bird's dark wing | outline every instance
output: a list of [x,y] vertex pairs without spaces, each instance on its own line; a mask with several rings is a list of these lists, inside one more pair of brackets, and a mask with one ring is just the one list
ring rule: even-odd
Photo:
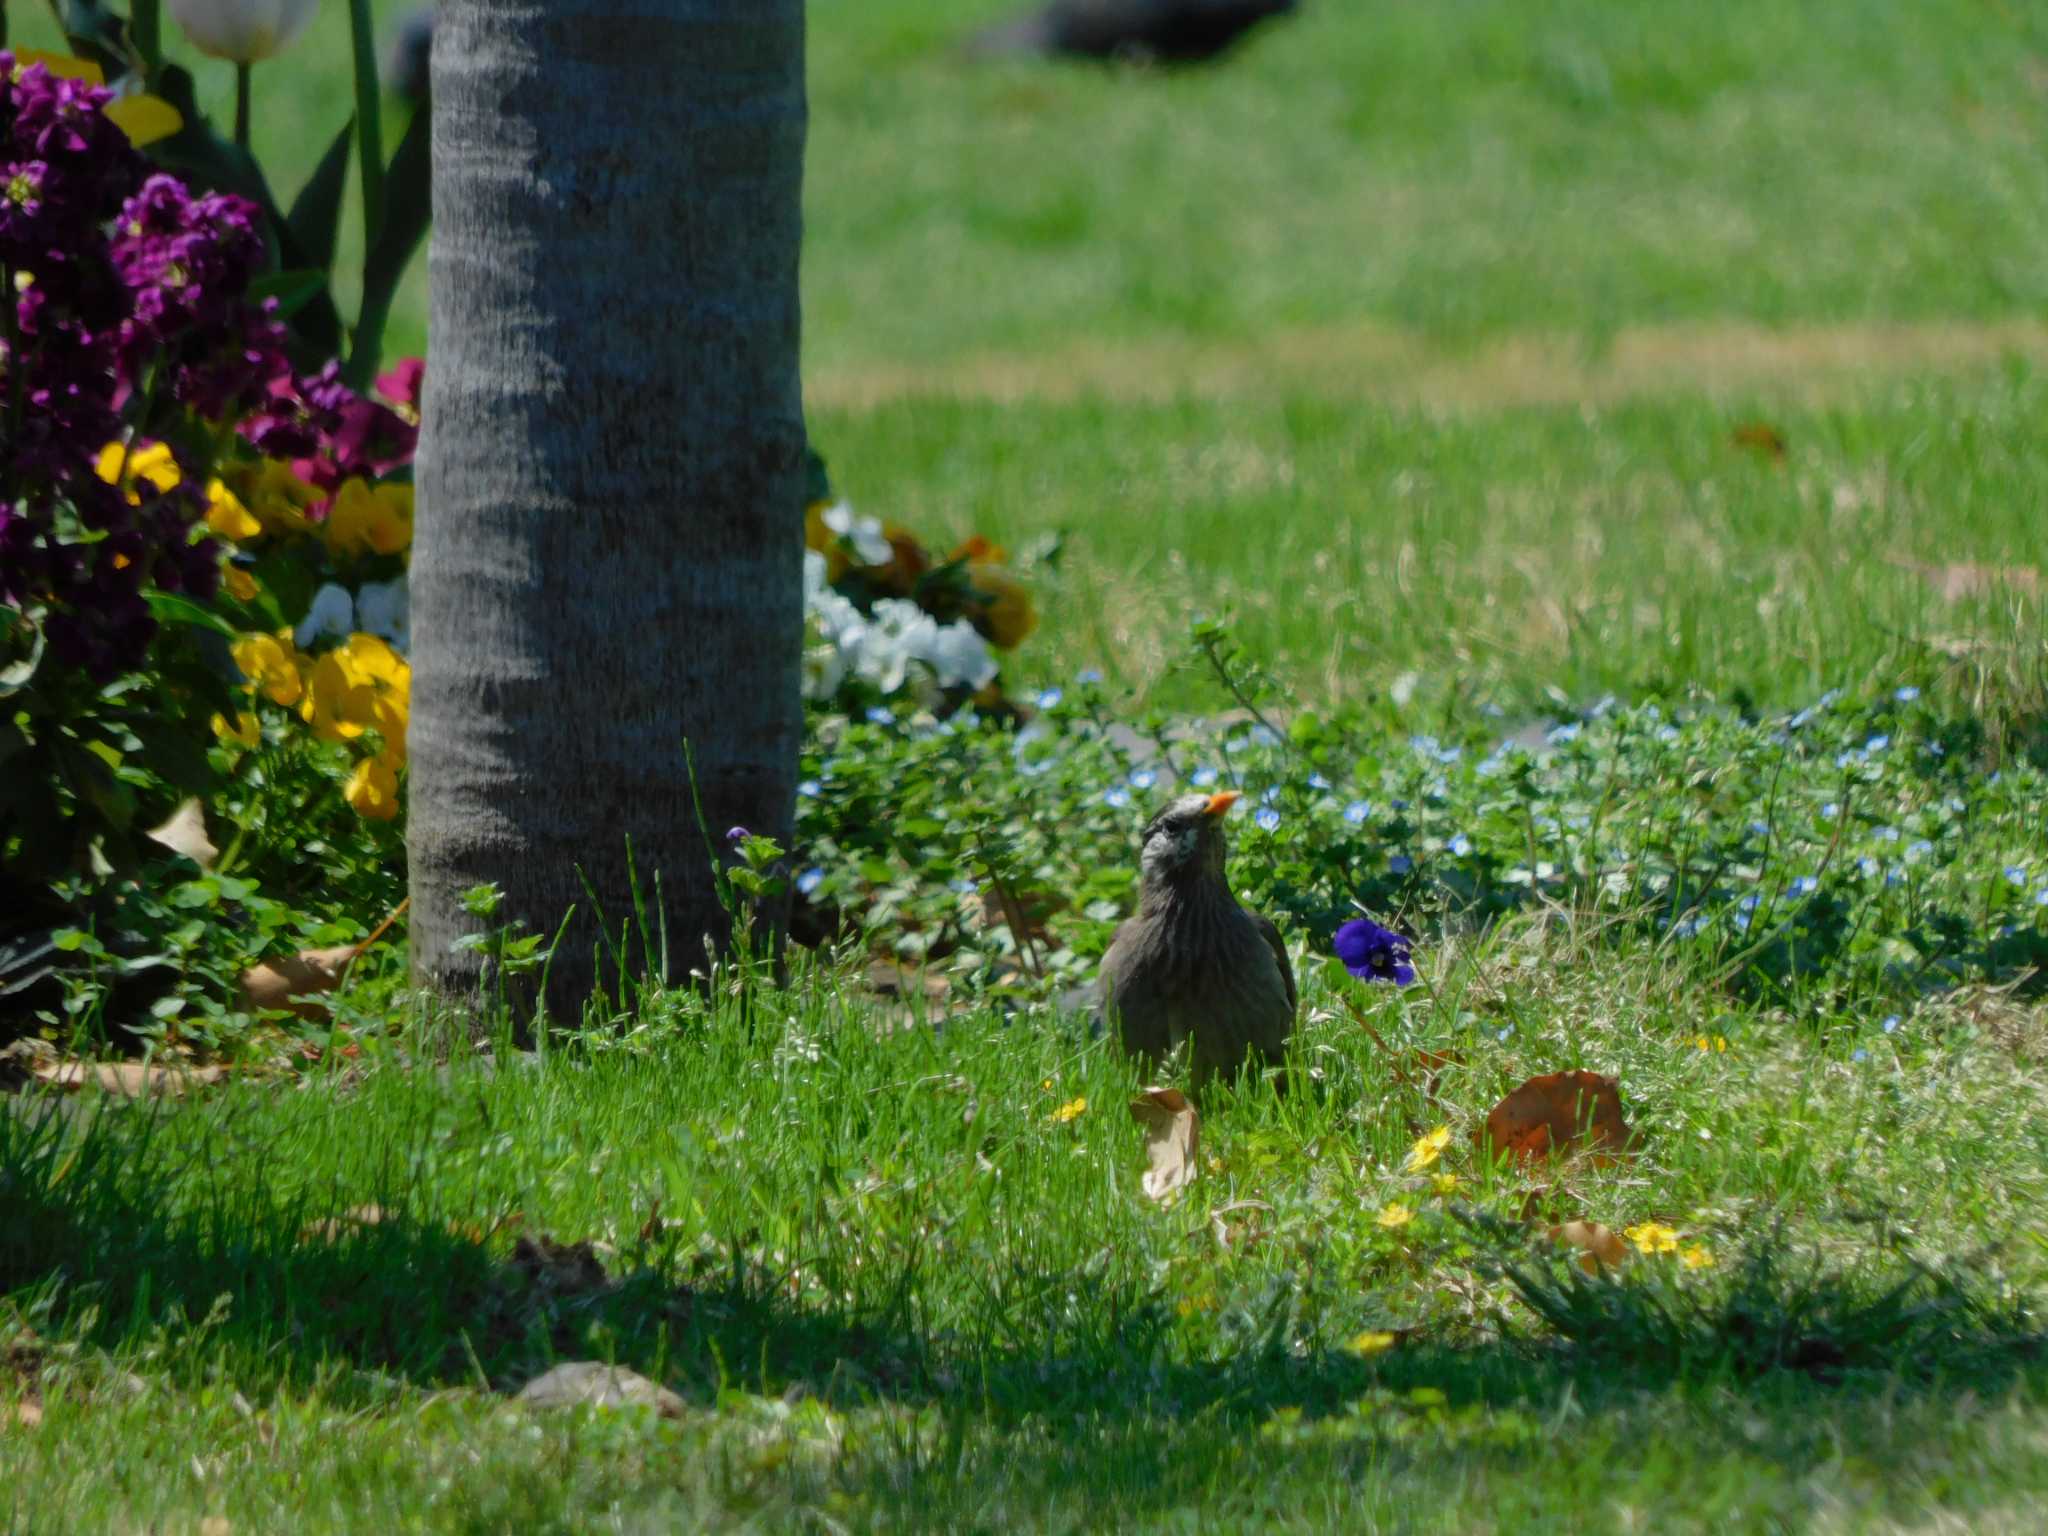
[[1262,914],[1247,908],[1245,911],[1262,938],[1271,950],[1283,983],[1290,1012],[1298,1011],[1298,991],[1289,956],[1283,939],[1274,923]]

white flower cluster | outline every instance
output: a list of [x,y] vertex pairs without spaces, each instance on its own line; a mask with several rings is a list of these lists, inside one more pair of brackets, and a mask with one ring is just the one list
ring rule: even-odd
[[389,581],[366,583],[353,594],[337,583],[328,582],[317,590],[307,612],[295,630],[294,639],[300,649],[309,649],[323,638],[345,639],[354,632],[368,633],[388,641],[399,654],[409,654],[409,588],[406,575],[401,574]]
[[824,556],[808,550],[804,558],[805,612],[811,639],[804,654],[804,697],[814,700],[831,699],[850,674],[869,684],[883,695],[893,695],[912,683],[922,692],[961,686],[977,690],[995,679],[998,667],[985,639],[965,619],[942,625],[911,600],[880,598],[866,615],[828,585]]

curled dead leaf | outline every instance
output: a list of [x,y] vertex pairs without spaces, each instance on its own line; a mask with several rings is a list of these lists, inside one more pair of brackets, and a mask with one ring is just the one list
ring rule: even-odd
[[1147,1198],[1165,1203],[1194,1180],[1198,1169],[1199,1117],[1194,1106],[1180,1089],[1153,1087],[1129,1103],[1131,1116],[1145,1129],[1149,1164],[1141,1184]]
[[309,1223],[302,1227],[299,1235],[302,1242],[324,1241],[334,1242],[351,1232],[383,1224],[389,1218],[381,1206],[371,1203],[357,1206],[336,1216]]
[[2042,584],[2039,572],[2034,567],[2014,565],[1991,565],[1967,562],[1931,564],[1896,558],[1889,563],[1920,576],[1937,596],[1951,603],[2008,592],[2032,595],[2040,592]]
[[686,1412],[686,1404],[676,1393],[626,1368],[595,1361],[562,1362],[530,1382],[517,1394],[516,1401],[531,1408],[562,1408],[581,1406],[605,1409],[628,1407],[649,1407],[663,1417],[678,1418]]
[[201,802],[194,797],[185,799],[162,824],[147,831],[144,836],[173,852],[189,858],[202,869],[210,869],[219,852],[207,834]]
[[1786,459],[1788,446],[1783,434],[1769,422],[1751,421],[1737,425],[1731,432],[1731,441],[1734,446],[1777,461]]
[[586,1295],[608,1289],[609,1278],[592,1242],[562,1243],[544,1235],[532,1237],[522,1235],[516,1240],[511,1260],[511,1266],[538,1287],[558,1296]]
[[1628,1246],[1620,1237],[1604,1224],[1576,1220],[1549,1226],[1547,1236],[1552,1243],[1579,1249],[1578,1265],[1588,1274],[1598,1274],[1602,1268],[1618,1268],[1627,1262],[1629,1255]]
[[245,1008],[253,1012],[282,1009],[306,1019],[323,1017],[328,1009],[320,996],[337,988],[358,952],[357,946],[345,945],[328,948],[303,950],[294,955],[252,967],[239,979]]
[[96,1088],[106,1093],[127,1098],[178,1097],[190,1089],[216,1082],[225,1074],[219,1066],[199,1066],[178,1062],[92,1062],[40,1057],[30,1068],[30,1075],[38,1081],[59,1089]]
[[1584,1145],[1610,1155],[1629,1150],[1632,1135],[1625,1122],[1616,1079],[1589,1071],[1577,1070],[1534,1076],[1515,1089],[1496,1105],[1474,1139],[1488,1157],[1497,1157],[1504,1151],[1526,1161]]

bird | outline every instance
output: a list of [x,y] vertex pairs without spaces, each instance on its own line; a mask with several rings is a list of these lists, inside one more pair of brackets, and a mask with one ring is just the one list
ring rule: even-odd
[[1257,24],[1294,11],[1299,0],[1051,0],[1039,10],[986,30],[971,41],[970,51],[984,55],[1059,55],[1105,59],[1137,59],[1179,63],[1204,62],[1223,54]]
[[1178,796],[1155,815],[1141,834],[1139,910],[1119,926],[1100,964],[1098,1024],[1116,1027],[1125,1052],[1153,1066],[1184,1041],[1191,1042],[1193,1078],[1198,1087],[1216,1076],[1236,1076],[1247,1064],[1278,1065],[1293,1029],[1298,1005],[1297,985],[1282,937],[1271,920],[1238,904],[1226,880],[1223,819],[1240,794],[1226,792]]

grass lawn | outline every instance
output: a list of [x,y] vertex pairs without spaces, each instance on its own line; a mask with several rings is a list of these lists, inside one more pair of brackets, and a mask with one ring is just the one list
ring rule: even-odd
[[[1419,900],[1421,988],[1378,991],[1328,974],[1323,933],[1294,930],[1307,995],[1288,1079],[1204,1102],[1199,1179],[1170,1207],[1146,1200],[1131,1067],[1039,1000],[956,988],[942,1027],[870,998],[848,964],[641,998],[623,1030],[437,1071],[411,1029],[293,1078],[250,1074],[166,1104],[0,1097],[0,1530],[1170,1529],[2026,1531],[2047,1494],[2048,1013],[2017,970],[1944,991],[1926,931],[1917,961],[1754,988],[1603,905],[1599,859],[1581,886],[1483,927]],[[2048,453],[2048,14],[1995,0],[1651,7],[1607,0],[1309,5],[1218,70],[1178,74],[969,64],[951,47],[1003,1],[816,0],[805,312],[813,436],[855,504],[924,532],[999,538],[1043,594],[1044,626],[1019,657],[1033,687],[1097,667],[1120,714],[1219,707],[1187,651],[1190,622],[1217,614],[1293,705],[1356,713],[1374,763],[1422,731],[1473,742],[1618,697],[1773,718],[1839,688],[1855,708],[1911,688],[1951,734],[1949,765],[1870,780],[1867,834],[1952,827],[1949,910],[1990,929],[2010,869],[2048,881],[2042,834],[1990,772],[2039,754],[2044,686],[2041,521]],[[1494,1101],[1527,1076],[1576,1066],[1616,1075],[1642,1146],[1628,1159],[1492,1167],[1470,1141]],[[298,50],[256,73],[258,151],[291,189],[347,109],[345,13],[330,3]],[[616,1359],[679,1393],[677,1415],[526,1412],[508,1395],[554,1360]],[[1778,878],[1777,793],[1690,758],[1627,792],[1693,806],[1706,834],[1771,821],[1748,881]],[[1556,1257],[1541,1230],[1574,1219],[1678,1242],[1601,1278]],[[1131,858],[1099,804],[1073,865]],[[400,1015],[386,971],[343,1012],[359,1026]],[[419,273],[402,293],[393,349],[423,344]],[[1825,873],[1834,835],[1817,819],[1801,855]],[[1434,1163],[1406,1166],[1437,1126],[1451,1133]],[[1241,861],[1283,857],[1245,824]],[[1830,759],[1795,786],[1819,811]],[[1448,864],[1448,825],[1413,846]]]

